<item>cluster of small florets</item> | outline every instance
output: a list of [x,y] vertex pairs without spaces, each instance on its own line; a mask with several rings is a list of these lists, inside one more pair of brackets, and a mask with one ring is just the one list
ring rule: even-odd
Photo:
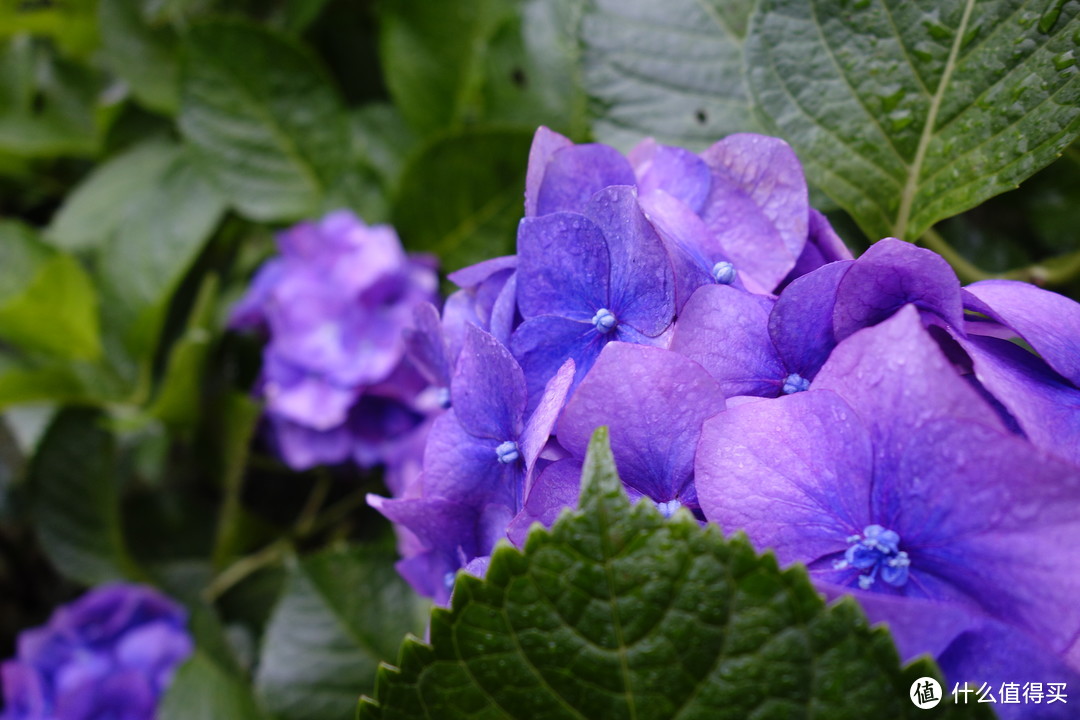
[[181,606],[149,587],[130,585],[109,585],[96,588],[72,603],[56,610],[46,626],[25,631],[19,636],[17,657],[0,665],[4,704],[0,720],[99,720],[106,718],[121,720],[154,720],[158,715],[159,702],[179,665],[193,652],[194,644],[186,628],[187,613]]
[[855,594],[872,620],[887,620],[905,658],[930,652],[953,680],[981,682],[1080,682],[1080,572],[1080,304],[1025,283],[991,280],[963,287],[942,257],[897,239],[882,239],[856,260],[809,201],[802,169],[790,148],[780,140],[754,135],[731,135],[699,154],[645,140],[627,156],[600,144],[577,145],[542,127],[533,141],[516,256],[492,259],[449,275],[460,288],[442,306],[420,304],[405,335],[408,358],[440,405],[408,437],[410,450],[388,460],[394,498],[371,497],[371,503],[396,524],[402,537],[400,570],[418,591],[446,603],[458,570],[482,574],[493,545],[503,538],[520,545],[532,524],[551,524],[563,509],[575,505],[586,446],[595,427],[608,426],[615,461],[631,499],[747,534],[757,547],[774,551],[781,564],[804,563],[823,594]]

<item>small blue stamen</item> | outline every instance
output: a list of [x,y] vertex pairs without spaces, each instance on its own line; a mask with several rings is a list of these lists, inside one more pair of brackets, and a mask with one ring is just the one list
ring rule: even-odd
[[451,405],[450,387],[439,387],[436,391],[436,400],[439,406],[444,409],[448,409]]
[[444,583],[447,589],[452,589],[455,581],[455,572],[447,572],[444,576]]
[[495,450],[496,455],[500,463],[509,464],[518,460],[520,456],[518,444],[513,441],[509,440],[500,444]]
[[879,573],[882,580],[893,587],[903,587],[908,579],[911,562],[907,552],[899,550],[900,536],[895,532],[876,524],[865,526],[862,535],[853,535],[845,538],[849,546],[842,560],[838,560],[833,563],[834,570],[853,568],[863,571],[857,578],[860,589],[869,589],[875,582]]
[[808,390],[810,386],[810,381],[797,373],[791,373],[784,379],[782,391],[786,395],[788,395]]
[[725,261],[720,261],[715,264],[712,270],[712,274],[717,283],[724,285],[729,285],[734,282],[736,275],[735,267],[732,263]]
[[660,503],[657,503],[657,507],[661,513],[665,518],[670,518],[683,504],[677,499],[672,499],[672,500]]
[[592,320],[593,324],[600,333],[606,333],[612,330],[617,324],[617,320],[614,314],[606,308],[602,308],[597,311]]

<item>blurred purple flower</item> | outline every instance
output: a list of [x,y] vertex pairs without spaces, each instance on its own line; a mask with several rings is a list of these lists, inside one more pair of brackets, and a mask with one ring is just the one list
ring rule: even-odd
[[117,584],[99,587],[54,612],[47,625],[23,632],[19,637],[17,657],[0,665],[5,705],[1,720],[99,720],[106,717],[121,720],[154,720],[158,701],[169,685],[177,667],[193,652],[194,644],[186,628],[186,613],[182,606],[145,586]]
[[282,459],[295,469],[352,460],[365,467],[382,461],[388,444],[422,421],[425,408],[419,394],[427,384],[404,358],[403,330],[412,323],[415,306],[436,300],[437,282],[433,259],[406,255],[391,227],[365,225],[349,211],[338,211],[316,222],[301,223],[282,233],[277,240],[281,254],[262,267],[247,294],[233,311],[232,327],[263,330],[269,337],[264,353],[260,390]]
[[[1074,572],[1080,535],[1080,469],[1040,452],[1007,431],[992,408],[963,380],[927,331],[912,305],[878,325],[855,333],[836,347],[808,392],[735,407],[705,423],[696,463],[698,493],[706,517],[729,532],[742,529],[759,548],[773,548],[780,563],[804,562],[818,586],[831,595],[853,592],[875,619],[888,620],[906,659],[927,651],[940,658],[952,682],[985,681],[982,671],[1016,682],[1079,677],[1080,576]],[[997,645],[991,662],[985,650],[987,636]],[[1045,677],[1031,677],[1033,655]],[[924,613],[925,623],[913,622],[915,611]]]

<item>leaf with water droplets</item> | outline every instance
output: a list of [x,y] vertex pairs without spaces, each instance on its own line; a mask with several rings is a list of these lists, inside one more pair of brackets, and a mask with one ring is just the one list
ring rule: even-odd
[[992,716],[984,705],[954,705],[947,700],[926,715],[907,698],[913,679],[938,673],[927,659],[902,669],[886,630],[871,628],[850,599],[826,608],[800,568],[780,572],[771,554],[759,558],[743,538],[725,541],[715,526],[704,529],[684,510],[668,520],[647,500],[631,506],[621,488],[603,428],[593,438],[585,464],[581,505],[577,513],[564,514],[549,531],[533,529],[522,553],[504,544],[496,549],[485,580],[459,575],[451,608],[433,611],[429,645],[408,637],[396,667],[381,666],[374,698],[361,699],[359,720],[597,718],[647,720],[676,717],[718,720],[776,717],[852,718],[959,718]]
[[752,19],[746,46],[747,83],[753,100],[772,126],[796,148],[810,179],[849,212],[872,239],[891,235],[914,241],[939,220],[958,214],[1016,185],[1055,159],[1080,132],[1080,71],[1073,56],[1080,27],[1080,3],[1075,0],[949,0],[930,4],[885,0],[763,0]]

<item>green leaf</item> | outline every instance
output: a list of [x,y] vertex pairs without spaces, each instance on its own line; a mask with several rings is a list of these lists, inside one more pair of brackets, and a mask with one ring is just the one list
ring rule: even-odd
[[536,527],[529,535],[523,553],[503,544],[495,549],[485,581],[459,572],[450,609],[435,609],[431,618],[430,645],[406,638],[397,667],[381,667],[374,697],[361,700],[359,719],[399,719],[592,718],[645,720],[676,717],[743,720],[747,718],[860,718],[989,717],[983,706],[942,704],[928,714],[908,699],[909,686],[918,676],[939,674],[928,660],[901,669],[895,649],[885,629],[871,629],[851,599],[826,607],[801,567],[780,572],[772,555],[757,556],[743,537],[725,541],[715,526],[704,528],[685,510],[666,521],[650,502],[630,506],[617,477],[604,428],[594,435],[585,464],[580,511],[563,515],[549,532]]
[[348,717],[364,688],[372,688],[379,660],[393,653],[405,633],[422,631],[427,606],[396,573],[391,555],[369,546],[330,549],[292,564],[283,595],[274,612],[264,638],[256,685],[257,691],[268,710],[286,720],[329,720]]
[[583,111],[576,83],[565,81],[573,71],[573,57],[557,43],[565,31],[559,9],[549,2],[502,0],[443,0],[435,4],[426,0],[394,0],[381,5],[380,52],[388,86],[396,104],[413,129],[424,135],[477,123],[498,123],[533,129],[541,123],[569,133],[575,131]]
[[1080,3],[1057,0],[952,0],[926,5],[889,0],[864,0],[853,4],[844,0],[762,0],[752,20],[746,50],[747,80],[757,106],[799,154],[810,179],[847,210],[872,239],[890,235],[914,241],[935,223],[1013,187],[1054,159],[1080,132],[1080,76],[1075,53],[1080,25]]
[[0,337],[24,349],[38,351],[59,357],[75,359],[94,359],[101,355],[97,294],[91,280],[74,257],[61,253],[56,253],[42,264],[24,293],[0,305]]
[[251,218],[264,221],[293,220],[315,214],[323,208],[325,198],[343,170],[348,157],[349,135],[347,120],[339,98],[326,73],[305,50],[287,37],[253,26],[229,21],[196,26],[186,35],[184,59],[182,63],[180,128],[205,168],[239,211]]
[[645,136],[655,136],[659,141],[696,149],[706,146],[731,133],[757,129],[742,75],[742,54],[747,20],[753,3],[749,0],[672,0],[661,4],[647,0],[587,0],[580,26],[584,83],[593,106],[594,132],[600,140],[627,149]]
[[185,148],[175,148],[173,159],[165,167],[136,207],[132,208],[101,248],[98,265],[107,314],[106,321],[112,331],[119,334],[128,352],[135,358],[148,358],[156,347],[164,314],[175,291],[223,216],[225,209],[224,200],[193,162]]
[[255,702],[250,688],[244,680],[229,672],[213,661],[201,650],[197,650],[193,657],[179,668],[158,709],[158,717],[162,720],[263,720],[267,717]]
[[119,480],[117,476],[115,443],[111,434],[102,427],[102,415],[94,410],[69,408],[59,412],[42,438],[28,472],[36,525],[42,546],[57,569],[68,578],[90,585],[123,578],[140,579],[142,574],[129,553],[121,530]]
[[422,148],[406,166],[393,207],[393,220],[407,248],[437,253],[445,270],[453,270],[491,257],[514,252],[516,226],[522,214],[525,172],[532,131],[521,131],[476,129],[437,138]]
[[96,168],[68,195],[60,209],[54,216],[45,234],[47,239],[55,246],[74,251],[100,247],[110,237],[118,231],[127,217],[133,214],[158,191],[157,184],[167,168],[176,161],[180,151],[175,144],[162,140],[150,140],[139,144]]
[[184,332],[171,349],[159,391],[148,412],[174,430],[191,431],[199,421],[201,404],[203,372],[216,328],[217,293],[219,283],[216,275],[209,275],[203,281],[199,289]]
[[170,115],[176,114],[179,104],[179,66],[176,33],[166,26],[152,27],[143,19],[141,0],[99,0],[98,10],[104,63],[115,74],[127,82],[137,99],[148,108]]
[[77,63],[58,56],[48,45],[37,43],[29,36],[17,36],[10,39],[0,39],[0,151],[21,157],[88,156],[98,153],[105,132],[118,109],[118,105],[106,102],[103,93],[106,78],[88,65]]

